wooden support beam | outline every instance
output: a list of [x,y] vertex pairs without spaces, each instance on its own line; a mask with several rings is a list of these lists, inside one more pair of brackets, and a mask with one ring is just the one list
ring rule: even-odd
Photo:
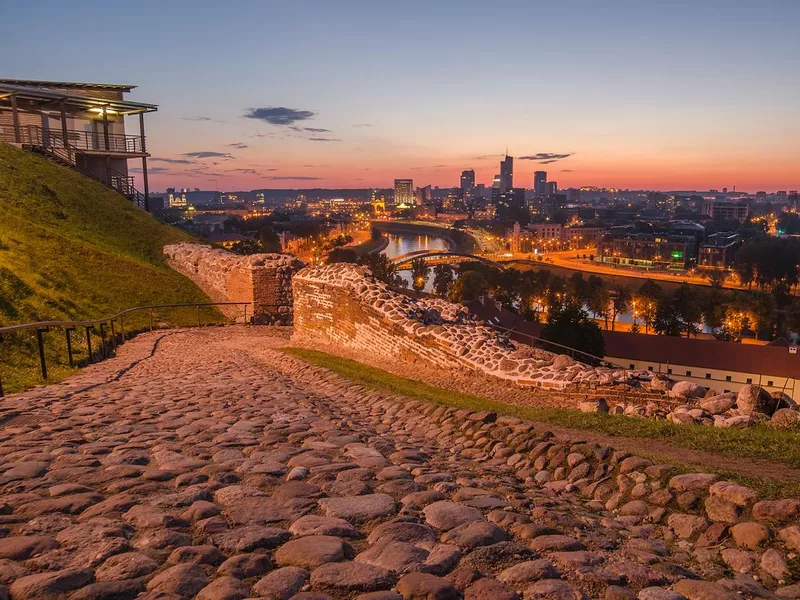
[[104,105],[102,114],[103,116],[104,140],[105,142],[105,150],[108,151],[110,150],[108,120],[107,106]]
[[15,94],[11,94],[10,98],[12,110],[12,115],[15,134],[15,139],[16,143],[21,143],[21,135],[19,119],[17,103],[17,99]]
[[[149,213],[149,186],[148,182],[147,159],[145,155],[142,158],[143,189],[144,193],[145,210]],[[145,128],[144,127],[144,113],[139,113],[140,127],[141,151],[146,154]]]

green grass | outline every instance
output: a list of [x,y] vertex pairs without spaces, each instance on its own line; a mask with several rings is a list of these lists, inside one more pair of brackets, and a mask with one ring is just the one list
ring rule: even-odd
[[[666,421],[588,413],[565,409],[512,405],[451,390],[435,387],[419,381],[399,376],[353,360],[318,351],[288,346],[284,351],[310,363],[327,368],[341,376],[363,385],[390,393],[408,396],[445,406],[473,410],[489,409],[501,414],[573,429],[594,431],[613,436],[663,440],[680,447],[705,451],[733,457],[765,459],[800,469],[800,432],[781,431],[759,426],[748,429],[728,429],[670,423]],[[726,469],[714,469],[700,464],[704,470],[710,470],[758,489],[763,497],[800,496],[800,482],[787,482],[773,479],[763,480]],[[697,465],[675,464],[680,470],[697,470]]]
[[[88,178],[37,155],[0,143],[0,326],[43,320],[59,320],[99,318],[136,305],[207,301],[206,297],[190,280],[165,266],[161,252],[164,245],[193,239],[180,230],[164,225],[134,206],[121,196]],[[34,333],[19,333],[0,342],[0,375],[6,392],[16,391],[40,382]],[[51,382],[71,373],[66,361],[64,333],[60,330],[45,334]],[[157,315],[157,320],[189,324],[196,319],[194,311],[179,310]],[[77,357],[85,357],[84,333],[75,336]],[[129,329],[144,327],[147,317],[143,315],[128,324]],[[217,312],[206,308],[205,320],[218,320]]]

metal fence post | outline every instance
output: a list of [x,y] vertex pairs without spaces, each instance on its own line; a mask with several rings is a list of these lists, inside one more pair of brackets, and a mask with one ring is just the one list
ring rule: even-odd
[[201,327],[200,314],[200,308],[199,304],[196,308],[197,314],[197,326],[200,327]]
[[88,360],[89,364],[93,364],[93,359],[91,341],[91,330],[92,326],[87,326],[86,329],[87,346]]
[[149,329],[151,333],[153,330],[153,314],[152,310],[153,309],[149,310]]
[[114,324],[114,320],[112,319],[110,320],[111,334],[111,344],[113,349],[115,350],[117,346],[117,341],[115,329]]
[[47,381],[47,370],[44,349],[43,336],[43,332],[47,330],[39,328],[37,331],[37,341],[40,360],[40,364],[43,381]]
[[101,322],[99,326],[101,341],[101,346],[103,359],[108,358],[108,352],[106,344],[105,333],[105,324]]
[[124,320],[124,316],[121,316],[120,318],[121,336],[121,340],[123,344],[125,341],[125,333]]
[[74,368],[73,352],[72,351],[71,334],[72,328],[66,328],[65,331],[68,356],[70,368]]

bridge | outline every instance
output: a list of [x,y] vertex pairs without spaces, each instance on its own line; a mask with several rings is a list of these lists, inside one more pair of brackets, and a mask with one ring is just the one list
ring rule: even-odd
[[411,268],[411,264],[414,259],[421,258],[429,265],[446,264],[451,264],[472,261],[478,261],[503,269],[505,266],[489,258],[465,253],[461,253],[442,250],[417,250],[392,258],[391,261],[396,266],[398,270],[407,270]]

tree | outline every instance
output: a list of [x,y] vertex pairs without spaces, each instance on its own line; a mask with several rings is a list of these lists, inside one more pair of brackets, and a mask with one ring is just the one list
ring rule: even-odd
[[260,251],[267,253],[281,253],[281,243],[280,238],[272,227],[268,225],[264,225],[259,231],[259,238],[262,250]]
[[716,269],[705,269],[702,273],[703,278],[707,280],[712,288],[722,288],[727,278],[727,274],[725,271]]
[[659,301],[662,297],[663,291],[661,287],[651,279],[647,279],[639,288],[636,293],[632,303],[633,309],[635,314],[641,316],[645,325],[645,334],[649,334],[649,328],[653,326]]
[[777,219],[777,228],[779,233],[794,235],[800,234],[800,214],[789,212],[782,212]]
[[477,298],[488,294],[489,289],[489,285],[482,273],[473,270],[469,270],[460,274],[459,277],[450,288],[449,297],[450,301],[455,302],[468,302]]
[[596,357],[602,358],[605,354],[605,347],[602,332],[595,322],[590,319],[588,313],[571,303],[564,308],[549,312],[547,323],[542,329],[541,336],[545,339],[586,353]]
[[697,332],[696,324],[702,319],[702,310],[699,295],[695,288],[686,284],[682,284],[673,294],[673,301],[675,310],[682,322],[682,327],[685,332],[687,338],[693,333]]
[[234,243],[231,248],[231,251],[237,254],[244,255],[250,255],[260,253],[262,252],[260,243],[256,240],[244,239]]
[[620,287],[615,290],[611,303],[611,327],[613,332],[615,329],[615,324],[618,314],[626,312],[629,308],[633,297],[627,287]]
[[336,248],[329,253],[328,258],[328,263],[358,263],[358,255],[353,249],[347,248]]
[[412,286],[414,290],[419,291],[423,290],[430,272],[430,267],[422,257],[412,259],[411,266]]
[[681,336],[683,331],[683,324],[676,308],[674,298],[665,298],[658,302],[653,321],[653,328],[658,334],[672,336]]
[[588,299],[586,303],[592,314],[605,320],[605,328],[608,329],[608,319],[609,313],[610,295],[604,281],[599,277],[594,275],[590,275],[587,280],[588,291],[587,294]]
[[712,286],[710,289],[704,290],[700,293],[700,302],[702,314],[702,318],[705,325],[715,331],[723,326],[729,298],[720,288]]
[[795,298],[786,313],[786,319],[785,324],[791,331],[797,334],[800,334],[800,298]]
[[379,253],[368,253],[362,257],[360,262],[368,267],[376,279],[385,283],[390,286],[398,287],[402,287],[406,285],[404,281],[397,272],[397,267],[385,254]]
[[454,281],[454,275],[452,267],[446,264],[439,264],[434,267],[434,274],[433,287],[436,294],[443,297],[447,296],[450,288]]

